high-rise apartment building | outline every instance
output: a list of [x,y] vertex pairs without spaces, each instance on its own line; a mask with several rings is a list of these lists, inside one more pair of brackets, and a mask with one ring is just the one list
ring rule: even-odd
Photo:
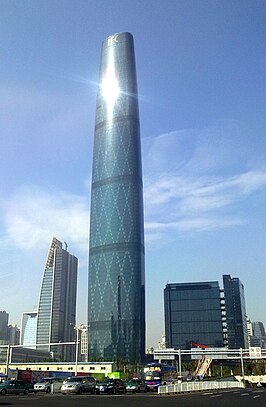
[[88,362],[88,327],[86,326],[81,326],[80,329],[80,360],[83,362]]
[[145,305],[143,194],[141,160],[140,131],[133,36],[124,32],[109,36],[102,45],[99,85],[97,98],[92,177],[89,261],[89,290],[88,313],[89,337],[89,360],[116,360],[123,359],[135,364],[143,359],[145,351]]
[[244,287],[239,278],[233,278],[229,275],[223,275],[224,296],[226,313],[227,337],[228,347],[232,349],[244,348],[248,348],[249,344],[248,344],[247,321],[245,302],[244,291]]
[[53,352],[54,356],[67,361],[74,360],[75,350],[75,345],[49,345],[52,343],[75,341],[76,307],[77,271],[78,261],[76,257],[70,254],[67,250],[62,248],[62,243],[54,237],[49,249],[44,271],[41,287],[38,309],[36,341],[38,350],[43,350]]
[[8,325],[8,343],[11,345],[19,345],[20,341],[20,330],[16,324],[12,324]]
[[220,290],[218,282],[194,282],[192,283],[177,283],[167,284],[164,291],[165,325],[166,343],[166,347],[181,349],[190,349],[193,343],[195,343],[211,347],[223,347],[223,333],[221,309],[221,305]]
[[5,311],[0,311],[0,344],[7,344],[8,342],[8,326],[9,314]]

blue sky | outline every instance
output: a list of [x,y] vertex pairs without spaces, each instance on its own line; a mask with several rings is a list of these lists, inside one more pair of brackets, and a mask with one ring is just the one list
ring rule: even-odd
[[44,264],[52,235],[68,243],[69,251],[79,257],[78,300],[78,322],[86,323],[89,206],[95,109],[101,43],[104,38],[116,32],[129,31],[134,35],[140,104],[145,210],[147,333],[147,346],[156,346],[164,331],[163,314],[163,290],[167,282],[183,282],[211,280],[222,282],[222,274],[239,277],[245,287],[247,313],[251,320],[266,322],[265,274],[266,268],[266,223],[265,219],[266,187],[265,90],[266,68],[266,5],[264,1],[228,0],[167,0],[161,1],[95,0],[1,0],[0,5],[1,22],[0,27],[0,120],[1,126],[0,149],[0,216],[1,284],[0,307],[10,313],[10,323],[20,323],[21,312],[31,310],[37,305]]

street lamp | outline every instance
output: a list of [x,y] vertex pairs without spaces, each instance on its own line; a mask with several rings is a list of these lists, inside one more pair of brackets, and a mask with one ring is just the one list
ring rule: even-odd
[[243,354],[243,350],[244,349],[240,348],[240,354],[241,368],[242,378],[244,386],[245,388],[245,378],[244,367]]
[[80,344],[79,336],[82,329],[87,328],[88,328],[88,326],[83,324],[78,325],[80,326],[75,326],[73,327],[76,332],[76,340],[75,357],[75,375],[77,375],[78,369],[78,365],[79,347],[79,342]]
[[79,327],[75,326],[74,325],[73,329],[76,330],[76,339],[75,356],[75,376],[77,376],[78,368],[78,361],[79,345]]
[[9,343],[7,346],[7,350],[6,365],[6,377],[8,380],[9,366],[11,358],[11,349],[12,349]]

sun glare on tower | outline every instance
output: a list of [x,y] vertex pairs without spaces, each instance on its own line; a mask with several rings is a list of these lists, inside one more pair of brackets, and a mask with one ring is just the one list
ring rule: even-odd
[[113,111],[115,102],[120,92],[118,81],[115,74],[113,53],[110,53],[109,59],[105,75],[103,77],[101,87],[101,91],[104,98],[107,104],[108,116],[108,121],[111,122],[113,115]]

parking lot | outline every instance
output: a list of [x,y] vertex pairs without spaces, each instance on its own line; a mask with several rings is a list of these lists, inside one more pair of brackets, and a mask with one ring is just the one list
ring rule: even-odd
[[115,395],[75,395],[47,394],[30,394],[26,396],[22,395],[14,395],[0,396],[0,406],[25,407],[54,407],[58,406],[67,407],[84,407],[89,405],[95,407],[103,407],[107,405],[110,407],[140,407],[175,407],[179,405],[183,407],[190,407],[194,406],[201,407],[229,407],[233,407],[241,405],[241,407],[260,407],[266,405],[266,389],[242,389],[236,390],[213,392],[204,392],[182,395],[184,394],[159,396],[157,393],[130,393]]

